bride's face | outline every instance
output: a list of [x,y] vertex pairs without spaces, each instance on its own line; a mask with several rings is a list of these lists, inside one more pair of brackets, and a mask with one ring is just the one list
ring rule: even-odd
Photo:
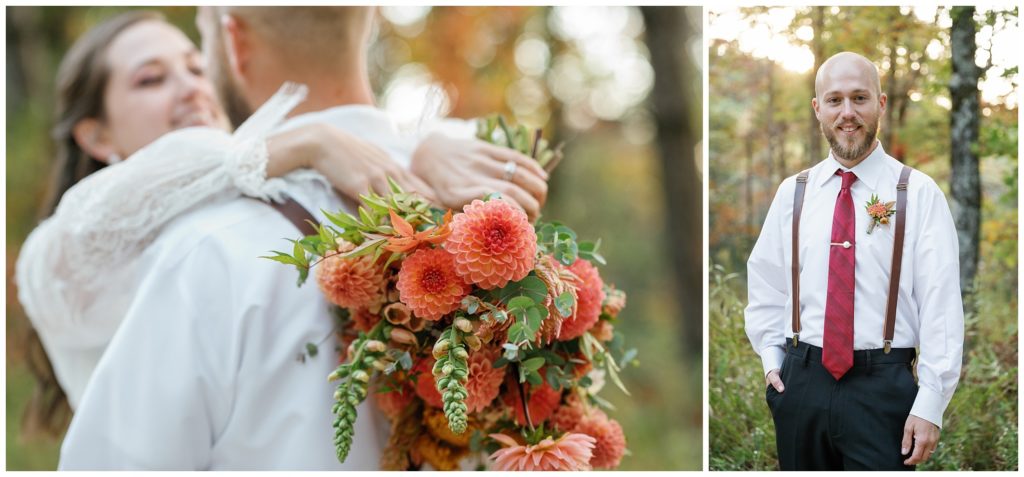
[[103,128],[107,139],[120,156],[124,158],[168,132],[185,127],[199,126],[228,127],[224,113],[216,102],[212,84],[206,76],[204,60],[201,54],[187,37],[175,27],[161,21],[145,21],[126,29],[110,45],[107,51],[109,75],[105,93],[105,115]]

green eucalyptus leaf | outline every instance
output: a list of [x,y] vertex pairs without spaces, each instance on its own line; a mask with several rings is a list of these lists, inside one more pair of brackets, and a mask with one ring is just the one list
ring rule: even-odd
[[507,307],[510,312],[512,312],[515,310],[525,310],[534,306],[535,306],[534,300],[529,297],[525,296],[518,296],[513,298],[508,302]]
[[540,328],[543,318],[541,315],[542,308],[532,307],[526,310],[527,330],[532,340],[536,335]]
[[535,371],[530,371],[526,373],[526,379],[531,385],[535,386],[539,386],[543,384],[543,380],[539,373]]
[[521,366],[530,371],[535,371],[541,368],[545,363],[545,358],[541,357],[535,357],[526,360],[521,363]]
[[503,303],[507,303],[515,297],[524,296],[533,300],[534,304],[541,305],[547,296],[548,289],[545,283],[532,273],[518,282],[511,282],[501,289],[496,290],[494,294],[497,300]]
[[554,303],[557,310],[563,318],[567,318],[571,315],[575,300],[571,292],[564,292],[555,299]]

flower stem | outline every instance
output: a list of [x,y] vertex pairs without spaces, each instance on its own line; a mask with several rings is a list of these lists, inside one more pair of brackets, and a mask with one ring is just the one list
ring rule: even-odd
[[532,433],[535,429],[532,421],[528,405],[528,400],[526,394],[525,387],[523,383],[517,379],[517,383],[519,390],[519,392],[524,410],[524,414],[529,428]]

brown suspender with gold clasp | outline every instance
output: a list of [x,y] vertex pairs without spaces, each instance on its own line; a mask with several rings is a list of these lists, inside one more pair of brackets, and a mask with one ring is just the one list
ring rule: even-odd
[[[890,281],[883,335],[884,353],[889,354],[893,340],[901,270],[906,221],[907,191],[909,180],[909,176],[912,170],[909,166],[903,166],[897,186],[896,217]],[[809,170],[804,170],[797,175],[794,195],[792,229],[792,290],[793,310],[792,314],[793,346],[797,346],[800,329],[799,250],[799,224],[805,192],[809,174]]]

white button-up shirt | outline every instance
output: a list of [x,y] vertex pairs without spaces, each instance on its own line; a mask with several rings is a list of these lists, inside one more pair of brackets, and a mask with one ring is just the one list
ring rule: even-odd
[[[915,169],[909,177],[905,239],[893,342],[893,348],[919,347],[917,371],[919,388],[911,414],[941,426],[943,414],[959,381],[964,333],[963,310],[959,282],[958,238],[949,208],[941,190],[931,178]],[[780,368],[785,354],[784,343],[793,336],[791,273],[793,201],[796,181],[794,175],[782,182],[771,205],[763,227],[747,263],[748,305],[745,310],[746,333],[755,351],[761,356],[764,372]],[[858,176],[851,188],[856,213],[854,350],[881,348],[894,240],[895,214],[887,225],[877,225],[870,235],[866,232],[870,219],[864,207],[874,193],[881,202],[895,201],[897,183],[903,164],[885,153],[879,142],[873,152],[851,170]],[[822,346],[827,290],[832,219],[841,182],[835,170],[846,170],[831,155],[810,169],[800,223],[800,341]]]
[[[331,309],[312,278],[302,287],[296,287],[296,269],[261,258],[272,250],[291,250],[287,239],[301,235],[281,213],[250,198],[238,198],[192,211],[171,222],[145,254],[146,271],[130,309],[98,365],[68,431],[61,452],[60,469],[151,469],[376,470],[386,435],[375,420],[372,398],[358,407],[354,444],[344,465],[335,456],[332,406],[335,384],[325,378],[338,364]],[[298,116],[283,125],[284,129],[309,122],[328,122],[381,147],[406,166],[416,140],[401,137],[385,112],[366,106],[346,106]],[[285,192],[321,219],[320,209],[337,212],[343,205],[323,180],[310,170],[288,176]],[[299,361],[307,343],[320,343],[318,356]]]

